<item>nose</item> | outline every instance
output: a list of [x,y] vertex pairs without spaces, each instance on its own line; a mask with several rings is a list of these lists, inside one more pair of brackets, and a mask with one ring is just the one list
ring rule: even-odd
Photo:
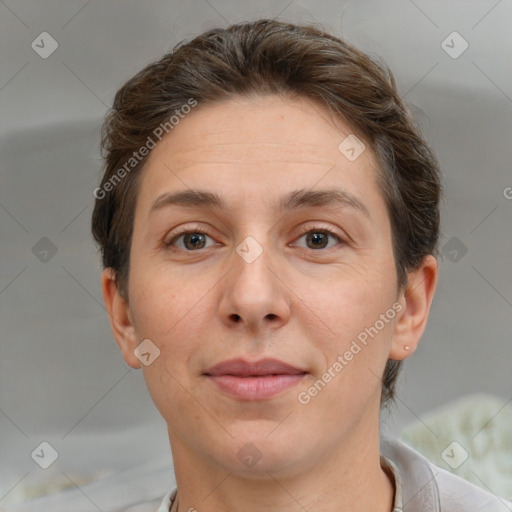
[[231,329],[236,328],[256,336],[275,331],[289,322],[291,309],[290,304],[292,291],[286,281],[286,270],[280,267],[279,255],[275,254],[264,244],[260,244],[254,237],[247,237],[232,254],[232,270],[227,275],[224,281],[221,298],[219,305],[219,314],[223,323]]

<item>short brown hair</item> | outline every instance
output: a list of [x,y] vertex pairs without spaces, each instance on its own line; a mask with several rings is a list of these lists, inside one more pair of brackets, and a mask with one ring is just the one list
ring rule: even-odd
[[[274,94],[307,98],[318,102],[344,121],[374,150],[379,163],[378,182],[386,202],[391,224],[393,248],[399,289],[407,284],[406,271],[418,268],[426,255],[437,254],[440,218],[439,205],[441,190],[438,160],[422,137],[417,126],[398,93],[391,71],[351,45],[311,25],[303,26],[263,19],[205,32],[186,44],[178,45],[159,60],[145,67],[119,89],[102,127],[102,147],[105,164],[101,185],[95,192],[96,201],[92,218],[92,233],[101,250],[103,266],[113,268],[121,295],[127,300],[130,249],[139,177],[147,156],[133,162],[133,169],[127,169],[126,164],[149,140],[158,128],[192,99],[200,105],[249,94]],[[388,360],[384,374],[381,404],[386,404],[393,396],[401,361]]]

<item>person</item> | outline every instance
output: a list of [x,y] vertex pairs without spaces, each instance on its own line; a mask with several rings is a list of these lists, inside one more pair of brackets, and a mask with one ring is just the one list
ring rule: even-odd
[[423,334],[437,283],[441,185],[439,164],[398,93],[391,70],[355,47],[315,27],[264,19],[207,31],[141,70],[118,90],[101,132],[106,169],[97,189],[91,229],[103,257],[102,290],[114,336],[129,367],[141,368],[152,399],[167,424],[177,486],[163,498],[159,511],[293,511],[298,510],[442,512],[508,510],[507,502],[437,467],[397,439],[380,439],[380,410],[392,403],[401,363],[414,353]]

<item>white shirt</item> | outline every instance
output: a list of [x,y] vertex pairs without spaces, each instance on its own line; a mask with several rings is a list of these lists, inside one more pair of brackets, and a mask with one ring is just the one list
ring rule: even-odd
[[[461,478],[445,470],[434,465],[423,456],[404,443],[397,439],[382,439],[381,444],[381,462],[391,468],[395,481],[395,496],[393,512],[512,512],[512,503],[484,490]],[[176,496],[176,488],[165,496],[157,512],[169,512]]]

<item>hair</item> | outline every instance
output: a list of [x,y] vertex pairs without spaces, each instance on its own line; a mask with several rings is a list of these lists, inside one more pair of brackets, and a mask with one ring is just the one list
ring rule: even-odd
[[[350,44],[311,25],[298,25],[263,19],[207,31],[186,44],[179,44],[157,61],[146,66],[119,89],[102,125],[101,144],[105,170],[100,186],[95,191],[96,200],[92,217],[92,233],[101,250],[103,267],[112,267],[120,294],[128,301],[129,260],[135,208],[141,172],[147,157],[137,153],[165,126],[169,126],[169,119],[193,101],[200,105],[256,94],[271,94],[312,100],[325,107],[333,115],[346,122],[362,140],[372,148],[378,161],[377,181],[386,203],[390,220],[398,290],[407,285],[407,272],[419,268],[425,256],[437,253],[440,219],[439,204],[441,192],[439,165],[436,157],[423,138],[418,127],[398,93],[393,75],[387,66],[376,61]],[[401,361],[388,360],[382,380],[381,406],[394,398]]]

